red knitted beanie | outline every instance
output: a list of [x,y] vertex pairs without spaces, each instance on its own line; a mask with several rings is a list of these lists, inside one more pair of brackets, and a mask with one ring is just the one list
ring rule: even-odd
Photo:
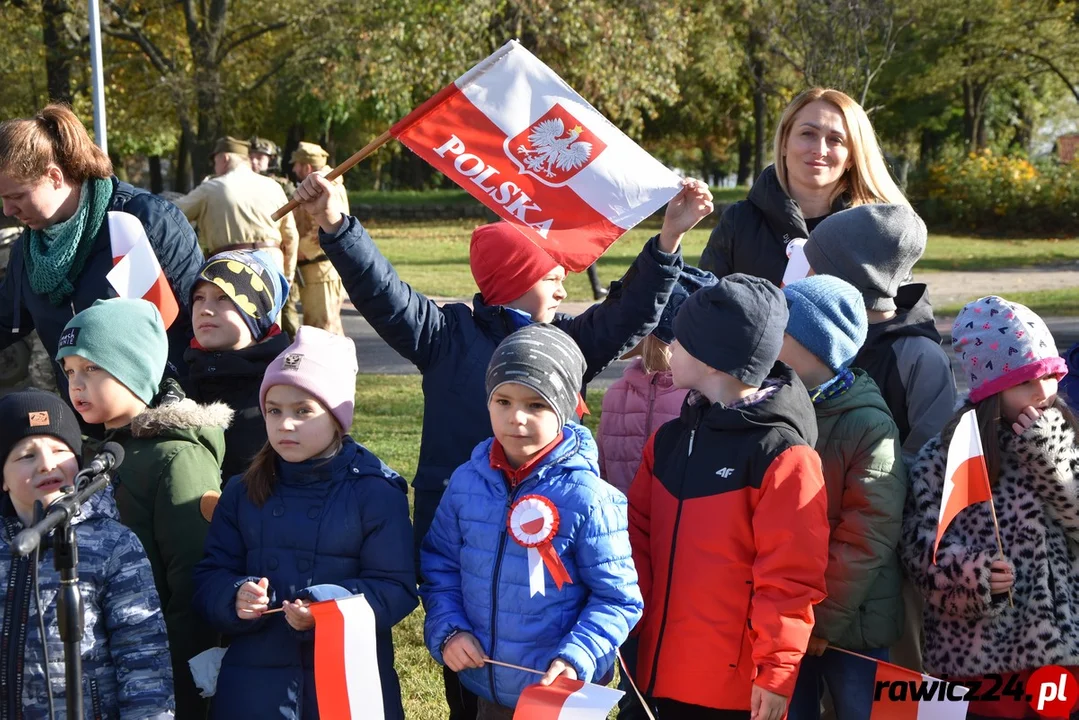
[[536,283],[560,264],[508,222],[501,221],[477,227],[473,232],[470,247],[470,268],[485,304],[489,306],[504,305],[521,297]]

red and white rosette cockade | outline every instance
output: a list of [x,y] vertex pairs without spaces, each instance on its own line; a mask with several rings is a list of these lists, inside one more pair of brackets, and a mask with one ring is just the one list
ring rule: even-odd
[[543,595],[545,585],[543,569],[546,566],[559,591],[565,583],[573,583],[551,542],[559,529],[560,518],[556,507],[548,498],[538,495],[528,495],[519,499],[511,508],[507,522],[510,533],[516,543],[527,549],[530,596]]

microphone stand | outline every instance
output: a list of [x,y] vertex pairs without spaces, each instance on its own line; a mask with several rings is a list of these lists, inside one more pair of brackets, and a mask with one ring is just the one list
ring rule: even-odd
[[110,471],[106,471],[95,476],[81,488],[58,499],[51,504],[44,519],[19,533],[12,544],[14,555],[26,555],[32,552],[53,528],[58,528],[53,537],[54,567],[60,574],[61,581],[57,599],[57,619],[65,657],[65,691],[67,718],[83,718],[81,643],[84,632],[84,614],[81,591],[78,585],[78,549],[76,535],[71,521],[77,514],[80,506],[92,496],[106,487],[111,481]]

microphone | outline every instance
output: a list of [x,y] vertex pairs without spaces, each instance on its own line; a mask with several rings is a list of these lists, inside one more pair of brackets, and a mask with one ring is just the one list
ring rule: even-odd
[[25,556],[32,552],[52,529],[64,523],[70,522],[78,512],[81,505],[93,495],[106,487],[112,481],[109,472],[119,466],[124,458],[124,449],[116,442],[107,442],[89,464],[76,476],[89,478],[86,483],[80,484],[76,478],[76,489],[56,499],[47,507],[45,517],[32,526],[21,531],[14,539],[11,545],[13,554],[20,556]]
[[107,442],[83,470],[83,474],[98,475],[107,472],[121,465],[124,459],[124,449],[119,443],[113,442]]

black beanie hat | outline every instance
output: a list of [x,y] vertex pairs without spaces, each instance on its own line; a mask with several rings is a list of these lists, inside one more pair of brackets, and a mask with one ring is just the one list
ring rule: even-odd
[[45,435],[57,438],[69,446],[76,456],[81,460],[82,442],[80,427],[73,409],[57,396],[41,390],[29,389],[10,394],[0,398],[0,465],[4,464],[13,446],[28,436]]
[[712,368],[728,374],[748,385],[758,387],[764,382],[779,356],[788,319],[787,305],[783,293],[767,280],[743,274],[732,274],[722,279],[715,285],[692,294],[684,303],[675,319],[675,337],[690,355]]

